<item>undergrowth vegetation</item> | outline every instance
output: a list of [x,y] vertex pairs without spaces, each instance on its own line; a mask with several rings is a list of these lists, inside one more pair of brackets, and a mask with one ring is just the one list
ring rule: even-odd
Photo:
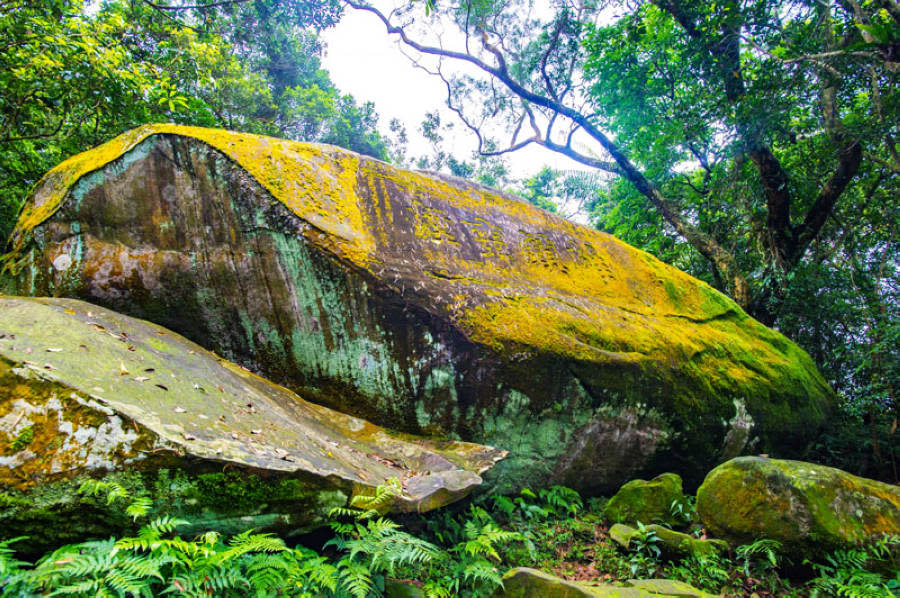
[[[405,518],[402,523],[383,516],[403,487],[393,479],[370,495],[356,496],[349,507],[331,511],[332,537],[317,549],[289,545],[272,534],[249,531],[227,538],[213,530],[188,539],[177,532],[189,522],[167,516],[150,519],[152,504],[146,497],[132,497],[118,484],[95,481],[83,485],[79,492],[105,496],[108,503],[119,503],[141,526],[136,535],[67,545],[46,554],[32,565],[16,558],[16,538],[0,541],[0,597],[62,596],[148,597],[153,596],[269,596],[355,598],[382,596],[394,580],[418,586],[427,598],[490,597],[502,584],[502,573],[515,566],[532,566],[572,580],[596,580],[608,583],[631,578],[663,577],[682,581],[723,596],[900,596],[900,574],[896,563],[900,537],[886,536],[867,546],[835,552],[817,562],[791,563],[782,556],[779,542],[764,539],[737,548],[729,555],[694,556],[675,562],[664,561],[656,533],[638,523],[639,533],[626,553],[610,541],[601,498],[584,503],[575,491],[557,486],[535,492],[525,489],[517,496],[484,496],[463,506]],[[688,522],[695,519],[691,501],[671,507]],[[704,531],[694,524],[695,536]]]

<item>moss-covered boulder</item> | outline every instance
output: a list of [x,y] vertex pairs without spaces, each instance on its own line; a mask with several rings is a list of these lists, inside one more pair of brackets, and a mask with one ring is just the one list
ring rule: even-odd
[[330,508],[344,505],[353,493],[365,493],[395,477],[404,489],[393,505],[397,511],[420,511],[437,507],[464,496],[482,481],[478,474],[503,456],[501,451],[468,443],[432,441],[387,431],[368,422],[305,401],[293,393],[216,356],[167,329],[75,300],[0,297],[0,536],[28,535],[47,544],[103,535],[129,528],[130,520],[117,505],[76,492],[85,477],[102,476],[135,494],[152,497],[159,512],[185,517],[197,527],[232,533],[249,528],[275,529],[288,535],[322,523]]
[[822,422],[833,395],[805,353],[781,335],[752,320],[730,300],[703,283],[606,234],[569,222],[514,198],[464,181],[403,170],[341,149],[216,130],[154,124],[135,129],[98,148],[67,160],[44,177],[27,201],[14,232],[7,263],[17,274],[16,293],[81,298],[161,324],[319,403],[410,433],[446,435],[508,448],[511,456],[493,470],[491,484],[504,490],[558,483],[589,492],[610,492],[639,473],[660,473],[673,460],[693,484],[715,463],[737,455],[750,444],[774,454],[804,445]]
[[676,506],[687,504],[683,490],[681,477],[673,473],[664,473],[650,480],[632,480],[623,485],[604,507],[604,517],[611,521],[629,523],[641,522],[645,524],[658,523],[673,525],[685,523]]
[[510,570],[503,577],[504,587],[494,594],[495,598],[649,598],[658,597],[713,598],[713,596],[682,582],[661,579],[639,580],[628,580],[619,586],[594,582],[576,582],[568,581],[538,570],[523,567]]
[[644,535],[648,542],[660,549],[660,557],[670,560],[678,560],[691,556],[703,558],[723,554],[729,549],[728,545],[725,541],[718,539],[702,539],[656,524],[647,525],[640,529],[619,523],[611,527],[609,533],[612,540],[626,550],[631,550],[633,540]]
[[806,462],[750,457],[740,457],[718,466],[708,474],[697,495],[697,510],[702,523],[713,535],[724,539],[733,545],[748,543],[761,538],[780,540],[788,553],[808,555],[859,544],[879,535],[900,533],[900,487],[855,476],[840,470]]

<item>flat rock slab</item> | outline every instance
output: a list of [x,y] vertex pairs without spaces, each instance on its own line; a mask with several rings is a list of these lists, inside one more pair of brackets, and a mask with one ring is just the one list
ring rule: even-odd
[[697,484],[710,467],[749,448],[777,455],[807,444],[825,418],[834,397],[807,354],[777,332],[765,328],[711,287],[604,233],[566,221],[515,198],[457,179],[407,171],[336,148],[217,130],[150,124],[64,162],[44,177],[22,211],[7,260],[16,294],[75,297],[159,323],[315,401],[388,427],[418,434],[447,435],[509,449],[511,456],[492,470],[490,484],[503,491],[559,483],[587,492],[610,492],[642,472],[658,473],[675,461],[689,486]]
[[482,482],[479,474],[503,457],[503,451],[468,443],[435,441],[394,433],[360,419],[312,403],[213,354],[173,332],[156,325],[75,300],[0,297],[0,464],[0,489],[17,500],[0,505],[0,526],[6,536],[35,514],[28,503],[50,507],[56,499],[72,501],[73,479],[84,474],[126,476],[131,487],[179,504],[174,508],[189,517],[211,519],[231,516],[245,519],[244,527],[268,527],[274,516],[294,531],[320,520],[330,507],[344,504],[351,494],[369,492],[392,477],[400,480],[404,490],[393,506],[398,511],[426,511],[461,498]]
[[661,579],[639,580],[628,580],[620,586],[590,582],[574,582],[562,579],[538,570],[523,567],[510,570],[503,576],[504,588],[495,592],[495,598],[648,598],[659,597],[712,598],[714,595],[702,591],[683,582]]

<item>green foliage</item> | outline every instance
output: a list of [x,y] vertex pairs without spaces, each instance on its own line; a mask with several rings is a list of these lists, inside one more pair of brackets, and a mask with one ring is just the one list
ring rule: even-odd
[[669,509],[672,516],[682,524],[686,525],[696,520],[697,516],[696,509],[696,497],[687,495],[681,500],[675,500],[670,504]]
[[674,579],[690,583],[696,587],[709,591],[718,592],[731,581],[733,566],[725,557],[715,554],[701,556],[692,555],[678,563],[673,564],[667,571],[667,575]]
[[717,594],[731,597],[752,595],[883,596],[900,595],[900,577],[886,578],[881,571],[896,572],[900,538],[888,535],[864,547],[837,552],[816,563],[807,563],[818,576],[801,587],[782,577],[777,542],[765,539],[737,548],[732,559],[724,555],[692,556],[675,563],[662,562],[658,536],[642,525],[625,554],[610,542],[597,504],[585,509],[577,492],[561,487],[522,492],[517,497],[485,497],[454,513],[442,509],[420,519],[426,530],[419,536],[382,514],[403,491],[399,480],[391,480],[368,494],[355,496],[350,507],[333,511],[334,538],[326,543],[327,557],[305,547],[290,547],[273,535],[248,531],[226,538],[213,530],[188,540],[177,533],[187,522],[164,515],[149,518],[150,505],[140,497],[131,497],[122,486],[100,480],[85,483],[80,491],[126,507],[142,526],[134,536],[68,545],[48,553],[33,565],[17,560],[14,550],[19,537],[0,541],[0,597],[73,596],[145,597],[158,595],[359,598],[382,596],[388,577],[419,580],[428,598],[486,598],[502,585],[502,571],[514,566],[530,566],[581,578],[587,572],[608,582],[646,576],[679,579]]
[[[354,580],[362,568],[340,563],[336,566],[307,548],[288,548],[280,538],[248,531],[225,540],[217,532],[207,532],[192,540],[182,538],[175,532],[187,522],[167,516],[161,516],[145,523],[136,536],[64,546],[44,556],[32,567],[14,559],[12,546],[19,538],[0,543],[0,596],[117,596],[144,597],[171,594],[187,596],[265,596],[286,595],[310,598],[320,596],[366,596],[359,593],[347,593],[344,589],[359,589],[359,582]],[[81,489],[85,494],[98,495],[105,493],[109,502],[125,502],[127,512],[137,519],[145,518],[150,506],[145,499],[130,497],[120,485],[98,481],[85,484]]]
[[[818,575],[811,583],[813,597],[835,596],[860,598],[894,596],[900,596],[900,567],[898,567],[898,554],[900,554],[900,536],[885,536],[864,547],[837,551],[825,557],[825,563],[811,563]],[[876,571],[872,571],[873,567],[893,572],[894,578],[888,578]]]
[[737,558],[743,561],[742,567],[745,575],[749,576],[752,575],[763,574],[767,571],[777,568],[779,564],[779,556],[778,554],[781,549],[781,543],[775,540],[767,539],[760,539],[750,544],[740,546],[735,550]]
[[34,439],[34,427],[30,425],[21,430],[21,431],[13,441],[8,445],[8,450],[11,454],[25,449]]
[[648,528],[640,522],[636,522],[637,534],[631,538],[630,545],[631,554],[629,565],[633,577],[653,577],[654,573],[659,567],[662,551],[661,547],[662,541],[655,531]]

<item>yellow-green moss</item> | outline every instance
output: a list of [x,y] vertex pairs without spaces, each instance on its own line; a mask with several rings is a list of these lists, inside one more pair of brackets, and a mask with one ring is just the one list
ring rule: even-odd
[[786,551],[795,554],[810,554],[861,544],[881,534],[896,533],[900,528],[900,487],[855,476],[837,469],[805,462],[740,456],[717,467],[709,473],[697,494],[697,509],[703,524],[715,535],[735,545],[750,542],[762,538],[770,538],[782,542]]
[[152,135],[172,134],[195,138],[219,150],[237,162],[271,193],[294,212],[339,240],[338,246],[345,256],[360,264],[365,264],[372,249],[372,238],[366,231],[353,189],[359,160],[355,154],[334,152],[326,146],[299,143],[268,137],[219,130],[168,124],[150,124],[133,129],[98,147],[69,158],[47,173],[35,186],[35,191],[23,210],[12,236],[13,253],[20,251],[33,230],[58,210],[70,189],[81,177],[106,165],[124,154]]
[[[689,363],[702,376],[731,381],[729,393],[746,397],[757,384],[793,376],[812,395],[831,395],[809,358],[786,339],[751,320],[733,302],[701,282],[608,235],[568,221],[486,189],[400,169],[335,148],[228,131],[167,124],[145,125],[59,164],[38,183],[14,230],[12,258],[23,248],[31,232],[58,209],[72,186],[83,176],[115,160],[152,135],[169,134],[198,139],[230,157],[295,214],[315,227],[308,240],[363,269],[382,263],[397,238],[395,214],[406,214],[427,273],[447,279],[452,300],[431,307],[451,317],[471,339],[500,351],[540,351],[603,364]],[[465,255],[458,250],[456,219],[461,218],[480,256]]]
[[665,473],[649,481],[641,480],[632,480],[622,486],[606,505],[604,509],[605,517],[611,521],[648,524],[653,523],[662,523],[675,525],[682,522],[673,510],[673,505],[683,503],[685,499],[682,488],[682,479],[675,473]]

